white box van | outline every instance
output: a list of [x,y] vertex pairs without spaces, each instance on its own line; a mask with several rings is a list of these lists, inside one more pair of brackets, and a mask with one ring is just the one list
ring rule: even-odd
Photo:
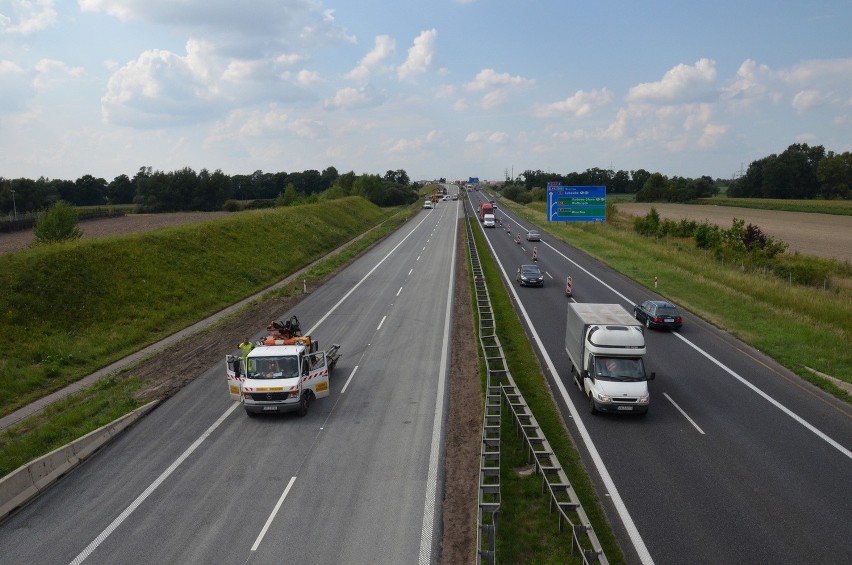
[[492,214],[485,214],[483,218],[483,223],[484,227],[495,227],[495,216]]

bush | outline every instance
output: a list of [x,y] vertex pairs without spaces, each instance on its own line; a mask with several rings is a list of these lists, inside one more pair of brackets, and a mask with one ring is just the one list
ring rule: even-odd
[[231,212],[236,212],[241,210],[241,206],[239,201],[233,199],[229,199],[224,202],[222,207],[224,211]]
[[57,201],[37,218],[34,228],[35,245],[47,244],[64,241],[77,240],[82,236],[82,232],[78,226],[78,215],[76,210],[65,201]]
[[652,207],[648,214],[643,218],[636,218],[634,221],[634,227],[635,231],[642,235],[649,236],[656,236],[660,227],[660,217],[656,209]]
[[719,227],[717,225],[704,222],[696,227],[694,234],[695,243],[698,248],[705,249],[715,249],[721,245],[721,235]]

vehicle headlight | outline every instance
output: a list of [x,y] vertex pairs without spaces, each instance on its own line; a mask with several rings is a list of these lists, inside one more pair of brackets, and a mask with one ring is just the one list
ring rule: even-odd
[[612,399],[608,396],[600,393],[595,393],[595,395],[599,401],[604,402],[610,402],[611,400]]
[[640,397],[639,397],[637,402],[640,404],[647,404],[649,401],[649,396],[642,396]]

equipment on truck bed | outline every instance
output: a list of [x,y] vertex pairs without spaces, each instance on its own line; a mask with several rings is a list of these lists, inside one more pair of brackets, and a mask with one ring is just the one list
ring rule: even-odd
[[302,335],[300,324],[296,315],[285,321],[272,321],[267,327],[268,335],[256,342],[255,347],[243,358],[238,355],[226,355],[226,375],[231,398],[242,403],[249,416],[267,412],[297,411],[303,416],[307,413],[309,405],[312,401],[329,395],[329,376],[340,356],[340,344],[334,344],[325,351],[319,351],[318,342],[309,335]]

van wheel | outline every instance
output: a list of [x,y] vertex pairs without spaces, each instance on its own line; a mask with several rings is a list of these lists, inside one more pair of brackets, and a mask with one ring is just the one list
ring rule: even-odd
[[307,415],[310,401],[309,396],[310,392],[304,392],[300,398],[298,413],[301,418]]
[[257,414],[253,412],[246,409],[246,413],[249,418],[254,418],[258,415]]
[[593,399],[591,393],[589,396],[589,408],[590,414],[595,415],[598,413]]

